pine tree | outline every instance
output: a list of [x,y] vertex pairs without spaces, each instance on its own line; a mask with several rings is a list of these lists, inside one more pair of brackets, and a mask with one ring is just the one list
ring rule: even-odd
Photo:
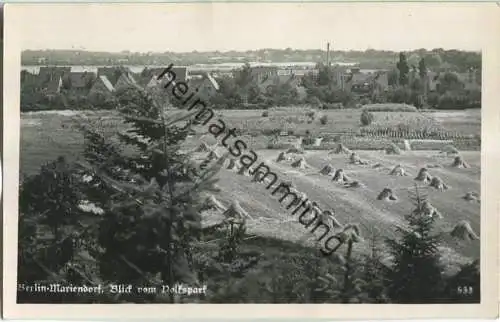
[[[200,192],[207,190],[214,191],[215,176],[220,166],[210,168],[199,176],[187,155],[181,149],[190,129],[190,125],[182,126],[195,114],[183,112],[167,114],[165,108],[156,98],[154,94],[138,87],[133,87],[125,94],[129,99],[117,99],[120,103],[119,110],[127,130],[118,135],[119,145],[104,137],[97,129],[84,125],[84,132],[87,142],[85,161],[79,162],[81,168],[94,178],[88,191],[105,211],[99,224],[98,241],[103,250],[99,260],[102,279],[111,283],[124,283],[155,286],[168,285],[172,286],[178,283],[197,285],[197,277],[193,269],[191,244],[200,237],[201,225],[200,210],[203,204]],[[166,299],[159,297],[146,299],[146,301],[176,301],[171,294]]]
[[364,256],[362,272],[362,279],[367,283],[362,287],[362,291],[365,298],[362,302],[365,303],[387,303],[388,299],[385,293],[384,276],[383,277],[384,270],[384,266],[382,262],[383,256],[383,250],[380,244],[380,233],[376,228],[371,231],[371,234],[368,239],[370,250],[369,254]]
[[410,197],[417,208],[413,212],[405,217],[408,224],[406,228],[398,227],[397,230],[402,237],[398,239],[388,239],[387,242],[390,252],[393,256],[393,262],[387,274],[388,286],[388,294],[392,301],[398,303],[433,303],[438,299],[442,293],[443,281],[442,273],[444,269],[440,263],[440,254],[438,248],[440,241],[440,236],[432,234],[435,217],[426,215],[422,205],[426,197],[420,194],[416,186],[415,194]]
[[[56,161],[43,165],[39,173],[24,179],[20,189],[19,202],[20,214],[19,218],[18,271],[18,284],[30,284],[38,282],[48,282],[66,285],[70,284],[80,285],[86,282],[81,270],[88,270],[85,263],[76,263],[75,257],[79,256],[83,250],[81,240],[85,238],[82,233],[77,234],[74,229],[80,225],[80,221],[85,220],[86,214],[79,207],[82,195],[74,168],[64,157],[59,157]],[[57,302],[79,300],[77,295],[48,294],[20,292],[18,298],[20,302],[44,301]],[[80,297],[80,301],[84,300]]]

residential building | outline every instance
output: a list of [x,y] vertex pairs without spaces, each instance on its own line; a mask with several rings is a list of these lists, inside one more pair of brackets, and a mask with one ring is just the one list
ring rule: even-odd
[[387,92],[389,89],[389,81],[388,72],[378,72],[374,75],[373,80],[373,88],[374,94],[378,94],[383,92]]
[[50,81],[57,80],[61,77],[65,76],[71,72],[71,67],[55,67],[43,66],[39,68],[38,77],[40,84],[41,85],[42,85],[46,82]]
[[97,78],[89,92],[89,95],[95,95],[99,93],[106,95],[110,94],[114,91],[114,87],[109,80],[105,75],[102,75],[98,77]]
[[213,76],[209,73],[205,73],[204,75],[198,75],[189,79],[188,83],[191,90],[192,91],[198,90],[197,95],[200,99],[207,101],[215,95],[220,88],[218,83]]
[[113,86],[115,86],[118,80],[123,73],[130,72],[128,68],[120,67],[102,67],[97,69],[97,77],[102,76],[106,76],[106,77],[110,82]]
[[136,81],[130,72],[126,72],[121,74],[116,83],[114,86],[115,91],[119,91],[131,88],[137,83]]
[[50,95],[54,95],[60,92],[63,86],[63,79],[66,75],[70,73],[71,67],[40,67],[39,72],[37,76],[36,87],[40,90]]
[[61,76],[60,76],[56,78],[52,77],[41,86],[40,89],[42,92],[48,95],[55,95],[60,93],[63,86],[63,80]]
[[345,90],[358,94],[363,95],[371,93],[373,86],[372,80],[372,76],[373,75],[355,72],[349,75],[345,81]]
[[469,71],[465,73],[460,73],[456,75],[459,79],[464,85],[464,89],[467,90],[481,90],[481,77],[480,70],[472,69],[469,70]]
[[87,95],[92,86],[94,82],[96,77],[94,73],[88,72],[70,72],[67,76],[63,77],[63,85],[64,89],[72,93],[79,95]]
[[[154,87],[161,83],[160,82],[157,77],[164,71],[166,67],[164,68],[145,68],[141,74],[144,78],[146,87]],[[188,71],[187,67],[183,66],[175,66],[170,69],[175,75],[175,82],[186,82],[188,79]]]
[[434,72],[431,71],[427,72],[427,88],[429,92],[435,92],[439,90],[440,80],[440,73],[438,72]]

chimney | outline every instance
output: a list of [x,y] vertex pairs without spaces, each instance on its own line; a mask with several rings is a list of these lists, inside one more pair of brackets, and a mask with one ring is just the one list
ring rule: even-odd
[[330,48],[330,44],[328,41],[327,46],[327,50],[326,65],[329,66],[330,66],[329,57]]

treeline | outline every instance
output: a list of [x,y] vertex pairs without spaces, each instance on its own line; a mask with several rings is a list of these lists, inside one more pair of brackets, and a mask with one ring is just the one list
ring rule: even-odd
[[[205,202],[207,196],[219,191],[216,177],[222,163],[210,164],[203,173],[178,147],[186,140],[192,123],[186,127],[184,115],[175,115],[168,119],[151,94],[141,90],[131,90],[126,95],[118,97],[119,110],[129,130],[118,135],[117,140],[103,137],[98,127],[75,119],[75,130],[81,130],[85,138],[85,151],[77,162],[69,162],[63,157],[43,166],[38,174],[23,179],[19,196],[19,221],[18,284],[57,283],[63,285],[93,285],[125,284],[152,286],[183,284],[193,286],[207,285],[208,293],[184,298],[168,294],[51,294],[18,292],[18,303],[187,303],[480,303],[479,260],[464,266],[455,274],[446,277],[439,250],[443,235],[435,231],[434,217],[427,214],[422,206],[425,196],[412,195],[416,210],[408,212],[406,228],[398,230],[395,237],[385,238],[379,234],[361,231],[355,222],[348,225],[338,235],[339,247],[332,257],[321,257],[312,249],[264,238],[248,239],[245,219],[230,216],[210,230],[202,228],[200,213],[211,206]],[[369,252],[365,255],[358,254],[358,244],[364,241],[369,243]]]
[[[326,51],[318,49],[310,50],[296,50],[288,47],[287,49],[264,49],[242,52],[233,51],[227,52],[201,52],[179,53],[172,52],[154,53],[150,52],[146,53],[131,52],[125,51],[118,53],[96,52],[69,50],[29,50],[23,51],[21,60],[23,65],[120,65],[124,64],[137,65],[167,65],[171,63],[178,65],[205,64],[217,62],[229,62],[240,61],[241,57],[245,57],[245,61],[301,62],[308,62],[313,61],[326,62]],[[440,48],[430,50],[420,49],[406,52],[410,63],[417,63],[419,59],[425,59],[429,67],[436,69],[445,65],[454,71],[465,72],[471,67],[481,68],[481,53],[456,50],[447,50]],[[369,50],[362,51],[330,51],[330,61],[357,62],[361,68],[385,68],[394,64],[398,53],[391,51]]]

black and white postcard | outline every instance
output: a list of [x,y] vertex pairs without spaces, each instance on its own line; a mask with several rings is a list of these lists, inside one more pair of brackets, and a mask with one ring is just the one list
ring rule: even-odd
[[500,7],[492,3],[259,3],[11,4],[5,5],[4,72],[4,211],[4,309],[6,318],[260,318],[492,318],[498,315],[499,107]]

